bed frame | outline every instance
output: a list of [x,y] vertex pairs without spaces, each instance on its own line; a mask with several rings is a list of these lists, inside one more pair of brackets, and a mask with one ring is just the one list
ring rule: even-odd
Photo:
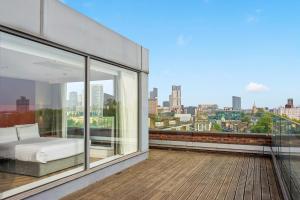
[[26,175],[36,177],[40,177],[56,172],[72,167],[74,167],[80,165],[84,163],[84,155],[83,153],[74,156],[44,163],[32,162],[23,161],[7,159],[0,159],[0,172],[15,173],[13,174]]

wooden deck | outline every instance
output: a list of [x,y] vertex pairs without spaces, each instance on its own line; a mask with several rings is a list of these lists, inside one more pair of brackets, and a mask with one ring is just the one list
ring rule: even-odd
[[162,199],[174,200],[197,199],[201,200],[208,199],[223,200],[228,199],[247,200],[282,199],[276,182],[270,158],[263,157],[252,155],[193,152],[162,150],[151,150],[149,159],[118,174],[112,176],[100,182],[94,184],[84,189],[65,197],[64,200],[83,199],[131,200],[140,199],[148,200],[149,199],[155,200]]

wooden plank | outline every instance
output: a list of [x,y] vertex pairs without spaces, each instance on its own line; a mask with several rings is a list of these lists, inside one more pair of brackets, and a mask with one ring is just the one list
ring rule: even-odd
[[[191,163],[192,165],[187,166],[186,169],[181,171],[173,180],[161,185],[159,191],[150,193],[147,194],[150,199],[155,199],[153,200],[160,199],[168,199],[174,192],[175,191],[179,190],[187,181],[188,180],[195,175],[196,171],[203,168],[207,164],[207,160],[212,156],[209,154],[204,154],[203,158],[199,157],[194,157],[192,162]],[[146,195],[141,199],[147,199]]]
[[[269,158],[262,158],[258,156],[214,153],[184,152],[185,151],[150,150],[150,159],[132,167],[114,176],[108,178],[84,189],[65,197],[63,200],[82,199],[96,199],[112,200],[116,199],[125,200],[155,200],[166,199],[170,200],[203,199],[215,199],[219,200],[230,199],[243,199],[250,198],[251,194],[253,200],[259,199],[262,195],[262,186],[264,174],[267,181],[264,182],[265,186],[269,187],[269,194],[273,197],[278,196],[278,188],[277,188],[271,162]],[[264,167],[260,164],[265,161]],[[257,198],[255,194],[259,194]]]
[[267,174],[265,158],[261,158],[261,184],[262,200],[267,200],[271,199],[269,186]]
[[203,193],[197,198],[200,199],[216,199],[220,190],[223,185],[224,180],[225,182],[226,177],[228,174],[231,168],[233,168],[233,166],[235,166],[236,161],[237,163],[238,158],[234,156],[232,156],[232,157],[226,160],[227,161],[225,165],[220,170],[220,175],[219,177],[215,177],[215,182],[211,187],[210,185],[209,191],[207,194]]
[[218,162],[214,156],[212,154],[208,159],[204,167],[198,168],[198,170],[177,190],[168,197],[167,199],[172,200],[181,199],[185,199],[194,191],[198,184],[199,183],[209,174],[209,171],[211,171],[217,166],[217,162]]
[[268,180],[270,191],[271,199],[273,200],[277,200],[281,199],[281,195],[280,195],[278,186],[276,182],[275,176],[272,165],[271,160],[272,159],[266,159],[267,171]]
[[250,158],[248,169],[247,175],[247,179],[245,189],[244,200],[251,200],[253,199],[253,195],[254,179],[254,158],[252,155]]
[[237,188],[235,196],[235,199],[243,199],[244,197],[245,188],[246,184],[248,170],[250,157],[249,159],[249,157],[247,157],[246,156],[245,161],[242,166],[241,173],[239,179]]
[[240,176],[241,176],[242,168],[243,167],[245,162],[246,162],[246,157],[244,156],[242,156],[239,164],[238,165],[236,172],[232,178],[228,191],[225,198],[227,200],[233,200],[235,197],[236,191],[237,189]]
[[261,200],[261,170],[261,161],[260,157],[255,157],[254,163],[255,161],[254,168],[254,184],[253,199],[256,200]]
[[[186,157],[182,156],[183,155],[176,153],[175,155],[172,151],[169,156],[166,156],[166,158],[169,158],[168,162],[161,165],[159,169],[154,170],[153,173],[144,173],[141,175],[135,177],[134,180],[136,181],[129,180],[129,182],[124,183],[117,187],[113,188],[109,191],[101,195],[102,198],[107,197],[118,199],[120,199],[131,190],[137,190],[137,187],[139,191],[144,190],[148,191],[151,190],[151,186],[152,186],[162,181],[168,177],[169,177],[173,176],[176,172],[176,171],[180,169],[181,165],[186,161]],[[145,167],[144,172],[148,171]],[[143,181],[143,184],[140,184],[141,181]],[[169,170],[172,169],[174,170]],[[143,188],[138,188],[141,187]]]
[[216,198],[216,200],[224,200],[229,189],[231,183],[235,174],[238,173],[238,166],[240,163],[242,158],[240,157],[242,156],[237,156],[236,161],[237,162],[233,163],[231,168],[226,177],[218,194]]
[[199,195],[200,197],[204,190],[205,191],[203,195],[204,197],[207,193],[207,191],[209,191],[210,186],[214,183],[215,179],[215,178],[220,176],[220,168],[224,165],[226,164],[226,159],[228,159],[228,157],[226,156],[222,156],[220,160],[216,167],[212,170],[210,170],[208,176],[201,180],[197,186],[197,187],[190,195],[187,199],[189,200],[193,200],[198,199]]
[[[161,198],[166,192],[167,194],[166,188],[171,187],[179,183],[174,180],[178,180],[181,177],[183,176],[191,170],[192,170],[195,164],[193,161],[197,160],[197,158],[196,160],[192,154],[190,157],[185,157],[184,160],[177,170],[173,168],[169,169],[168,173],[165,178],[161,181],[156,180],[150,184],[147,185],[146,191],[141,194],[139,188],[137,188],[132,192],[131,193],[131,198],[138,197],[140,198],[138,199],[147,199],[152,198],[154,194],[157,198]],[[205,158],[205,157],[206,156],[202,157]]]

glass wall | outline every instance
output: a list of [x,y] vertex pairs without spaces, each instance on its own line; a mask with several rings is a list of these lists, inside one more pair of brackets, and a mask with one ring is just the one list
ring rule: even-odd
[[[75,54],[6,33],[0,31],[0,198],[30,189],[39,185],[77,173],[85,169],[85,137],[90,138],[89,145],[90,155],[87,155],[92,167],[116,158],[138,151],[138,73],[93,60],[90,63],[90,80],[85,80],[86,64],[86,57]],[[85,119],[85,105],[89,106],[90,112],[87,119]],[[90,86],[90,96],[86,96],[85,85]],[[90,129],[86,132],[85,120],[89,120]],[[90,137],[85,136],[85,132],[90,133]],[[90,102],[85,102],[87,98]]]
[[108,158],[113,158],[135,152],[137,151],[138,119],[138,113],[137,109],[138,101],[138,84],[137,73],[116,67],[99,61],[91,60],[90,73],[91,77],[90,84],[90,136],[91,141],[90,152],[90,160],[93,167],[103,159]]
[[[59,173],[75,169],[83,165],[84,161],[84,133],[82,124],[84,113],[84,83],[85,61],[84,57],[4,33],[0,32],[0,177],[1,192],[12,189],[25,184],[29,184],[35,181],[46,178],[50,175],[56,175]],[[72,134],[76,128],[76,137]]]
[[280,172],[281,172],[282,178],[291,197],[291,199],[300,199],[300,150],[299,152],[300,146],[300,124],[284,118],[278,116],[273,118],[273,125],[274,123],[273,132],[273,144],[272,149],[278,164]]

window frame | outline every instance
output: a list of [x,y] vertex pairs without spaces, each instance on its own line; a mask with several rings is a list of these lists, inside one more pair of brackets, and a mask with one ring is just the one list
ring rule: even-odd
[[[49,40],[36,34],[28,33],[0,25],[0,32],[1,32],[17,37],[51,47],[56,49],[61,50],[80,56],[84,57],[85,62],[84,75],[85,100],[84,117],[84,163],[82,167],[78,167],[78,170],[73,172],[68,171],[60,173],[63,177],[52,180],[46,180],[38,185],[36,181],[31,183],[20,186],[0,193],[0,199],[9,197],[17,195],[21,195],[24,193],[32,193],[31,189],[32,190],[38,190],[40,192],[39,188],[44,187],[48,189],[56,186],[62,184],[62,181],[65,182],[71,181],[69,179],[74,180],[109,166],[123,161],[135,157],[141,153],[141,143],[140,139],[141,129],[141,124],[140,117],[141,119],[140,107],[141,99],[140,95],[141,91],[140,82],[140,78],[141,70],[136,69],[122,64],[117,62],[113,61],[97,56],[83,52]],[[96,165],[91,165],[89,157],[90,155],[90,145],[89,141],[90,137],[90,125],[89,127],[90,113],[89,115],[90,108],[89,104],[90,100],[90,70],[91,60],[102,62],[113,66],[134,72],[137,74],[137,136],[137,151],[129,154],[115,157],[115,158],[104,160],[104,162],[100,162]],[[51,176],[44,179],[52,178],[54,176]]]

